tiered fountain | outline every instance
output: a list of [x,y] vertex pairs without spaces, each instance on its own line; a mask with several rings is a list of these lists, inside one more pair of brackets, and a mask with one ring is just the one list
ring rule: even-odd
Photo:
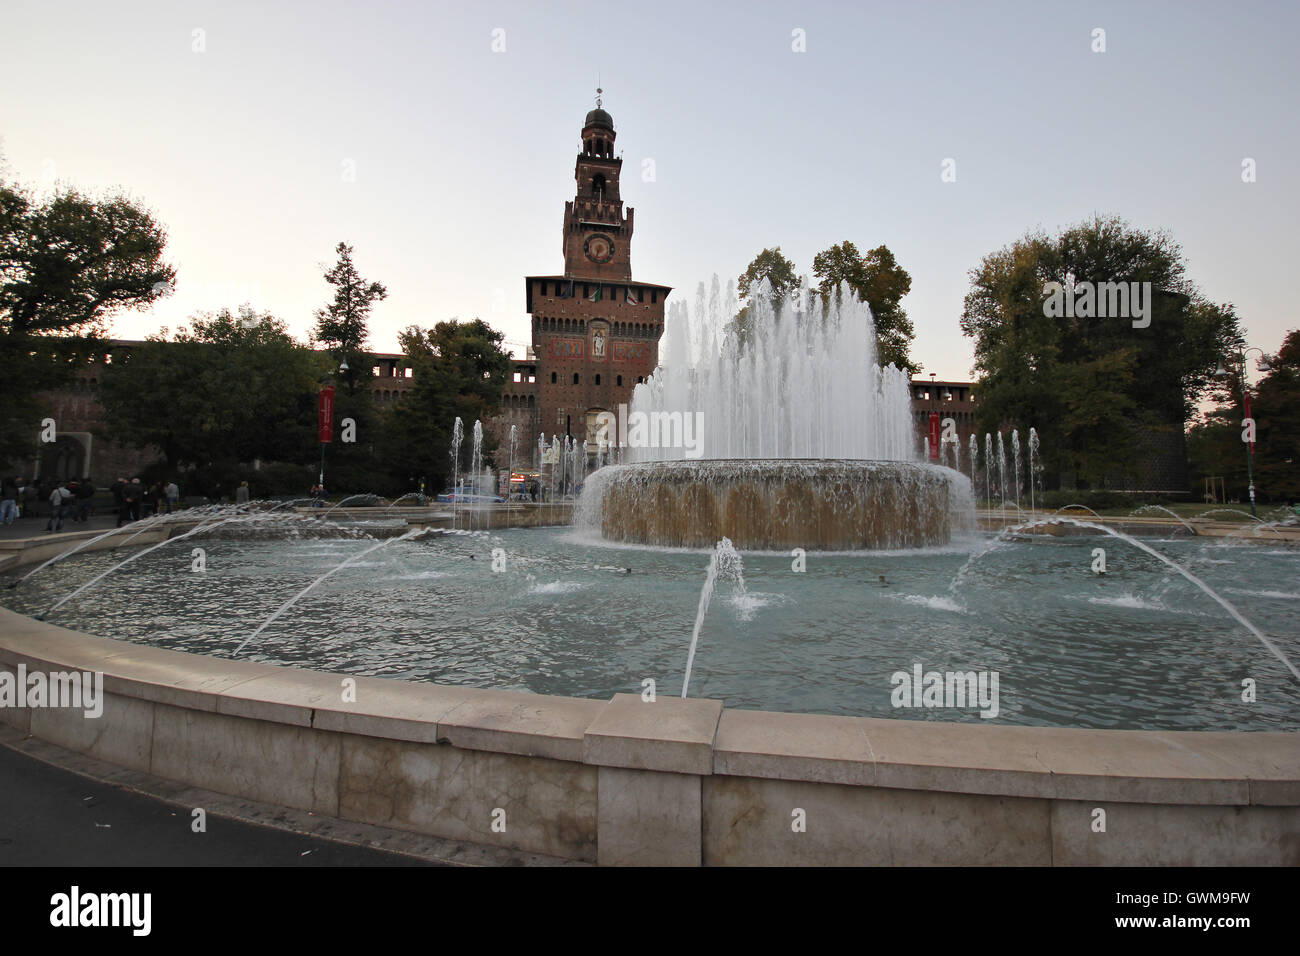
[[[905,370],[877,364],[876,331],[869,307],[843,288],[827,302],[804,286],[780,301],[764,285],[751,295],[743,330],[732,317],[739,311],[729,283],[724,297],[715,278],[707,301],[701,284],[693,317],[682,302],[670,308],[661,347],[661,368],[635,389],[629,419],[641,418],[643,436],[656,444],[636,447],[636,427],[629,428],[630,447],[616,449],[625,463],[604,467],[588,477],[578,519],[608,539],[663,546],[711,547],[724,536],[744,550],[803,548],[821,550],[918,547],[947,543],[955,520],[971,509],[970,481],[953,469],[920,462],[910,409],[908,376]],[[684,425],[667,444],[655,425]]]

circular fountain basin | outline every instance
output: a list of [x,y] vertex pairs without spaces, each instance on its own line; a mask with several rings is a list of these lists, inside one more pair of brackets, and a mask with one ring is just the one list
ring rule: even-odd
[[953,484],[965,479],[952,469],[900,461],[774,459],[770,460],[700,460],[653,462],[608,466],[589,476],[583,490],[587,524],[595,525],[606,540],[658,546],[697,548],[712,546],[725,537],[742,550],[781,550],[795,548],[826,551],[915,548],[949,543],[952,528]]

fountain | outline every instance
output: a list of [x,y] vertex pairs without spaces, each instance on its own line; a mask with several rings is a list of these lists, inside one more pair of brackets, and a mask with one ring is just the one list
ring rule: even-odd
[[680,302],[670,309],[660,350],[665,364],[636,388],[626,421],[606,420],[604,436],[628,463],[607,466],[588,476],[576,521],[609,540],[678,547],[710,548],[725,537],[744,550],[786,549],[842,550],[915,547],[947,543],[954,525],[971,509],[970,481],[952,468],[918,462],[906,371],[877,364],[875,328],[869,307],[843,288],[825,300],[804,286],[778,301],[764,285],[751,296],[744,331],[732,320],[739,310],[730,283],[723,298],[716,277],[707,304],[701,284],[693,317]]

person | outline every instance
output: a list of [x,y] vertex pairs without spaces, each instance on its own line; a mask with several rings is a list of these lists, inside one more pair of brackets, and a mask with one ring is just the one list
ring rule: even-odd
[[179,497],[179,488],[173,479],[165,487],[165,491],[167,502],[167,513],[171,515]]
[[[63,521],[66,503],[73,499],[73,494],[63,482],[56,482],[55,486],[48,499],[51,506],[50,518],[47,524],[46,533],[62,530]],[[55,526],[57,520],[57,529]]]
[[11,477],[5,477],[0,484],[0,520],[6,525],[11,525],[17,514],[17,503],[19,494],[17,481]]
[[124,513],[127,521],[138,521],[140,517],[140,508],[143,495],[143,486],[138,478],[133,478],[131,483],[127,484],[123,490]]
[[142,496],[142,516],[146,518],[159,512],[159,503],[161,499],[161,485],[158,481],[147,486]]
[[85,524],[93,514],[93,499],[96,489],[88,477],[78,482],[76,496],[77,504],[76,520]]
[[249,503],[250,495],[248,481],[241,481],[236,493],[236,503],[241,505]]
[[120,527],[124,519],[125,515],[124,506],[124,490],[127,484],[124,478],[120,477],[110,486],[110,492],[114,501],[114,507],[119,515],[118,527]]

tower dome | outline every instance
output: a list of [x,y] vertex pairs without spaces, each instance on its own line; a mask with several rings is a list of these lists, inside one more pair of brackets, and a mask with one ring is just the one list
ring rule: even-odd
[[584,128],[599,127],[611,130],[611,132],[614,128],[612,117],[608,112],[599,107],[588,112],[585,119]]

